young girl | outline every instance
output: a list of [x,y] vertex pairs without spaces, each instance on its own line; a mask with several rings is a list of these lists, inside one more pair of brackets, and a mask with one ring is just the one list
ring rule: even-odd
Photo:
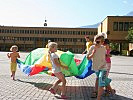
[[110,56],[111,58],[110,51],[109,40],[107,39],[104,40],[104,45],[106,49],[106,57],[107,69],[107,76],[108,76],[110,71],[111,65],[111,61]]
[[58,81],[50,88],[50,92],[53,94],[56,94],[55,90],[54,90],[56,86],[58,86],[59,83],[62,82],[61,93],[61,99],[67,99],[66,95],[65,97],[66,84],[66,80],[64,76],[61,71],[60,67],[65,68],[67,71],[68,67],[66,66],[64,66],[60,64],[58,55],[54,53],[57,51],[57,43],[53,42],[50,42],[48,45],[49,50],[49,54],[52,65],[52,71],[54,74],[58,79]]
[[16,60],[18,58],[20,58],[20,56],[18,52],[16,51],[18,51],[18,47],[15,45],[13,45],[10,49],[11,52],[12,50],[12,53],[9,53],[7,54],[8,58],[11,58],[11,69],[12,75],[11,76],[14,81],[15,79],[15,74],[17,65]]
[[[104,43],[104,45],[106,49],[106,59],[107,71],[106,76],[108,77],[111,67],[111,61],[110,56],[111,58],[110,51],[109,40],[107,39],[105,39],[103,45]],[[107,87],[105,87],[105,96],[107,96],[112,93],[110,91],[110,86],[109,88]],[[115,92],[116,92],[115,89],[111,89]]]

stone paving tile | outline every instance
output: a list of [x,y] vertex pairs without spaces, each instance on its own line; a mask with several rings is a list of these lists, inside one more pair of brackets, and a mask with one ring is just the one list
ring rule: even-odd
[[[58,100],[58,97],[60,93],[59,89],[56,89],[57,93],[58,93],[57,97],[50,93],[48,90],[52,85],[52,84],[56,82],[57,78],[56,77],[52,77],[44,74],[42,75],[37,75],[29,77],[24,74],[18,69],[16,75],[16,81],[11,80],[10,78],[9,59],[7,59],[6,54],[7,53],[0,53],[1,57],[0,58],[0,65],[1,63],[0,72],[0,100]],[[112,67],[111,72],[109,76],[112,79],[111,86],[116,89],[116,95],[113,97],[102,97],[102,100],[133,100],[133,57],[113,56],[112,59]],[[66,89],[67,93],[66,95],[70,98],[67,100],[95,100],[97,99],[90,98],[92,92],[94,88],[95,76],[95,74],[92,75],[82,80],[83,79],[77,79],[74,77],[67,77],[67,85]],[[24,59],[26,55],[25,53],[20,55]],[[5,60],[2,59],[4,58]]]

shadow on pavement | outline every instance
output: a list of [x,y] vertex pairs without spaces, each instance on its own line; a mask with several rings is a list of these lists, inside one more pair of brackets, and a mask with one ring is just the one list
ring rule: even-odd
[[111,72],[109,73],[118,74],[122,74],[129,75],[133,75],[132,73],[125,73],[115,72]]
[[[66,86],[66,95],[70,98],[66,100],[96,100],[96,98],[91,98],[91,94],[93,91],[94,87],[88,86]],[[32,85],[33,85],[39,89],[44,90],[45,90],[49,91],[50,87],[54,84],[44,83],[39,83],[33,82],[23,81],[19,79],[15,80],[20,82],[27,83],[28,83]],[[117,90],[116,93],[114,96],[104,96],[103,95],[102,100],[133,100],[133,99],[122,96],[117,94]],[[57,95],[55,95],[55,98],[60,99],[60,93],[59,89],[56,88],[55,90],[56,90]]]

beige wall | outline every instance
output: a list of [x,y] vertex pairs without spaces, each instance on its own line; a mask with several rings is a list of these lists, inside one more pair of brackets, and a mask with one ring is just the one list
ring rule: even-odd
[[[97,32],[97,28],[65,28],[47,27],[16,27],[4,26],[0,26],[0,42],[1,48],[5,47],[2,45],[6,45],[4,46],[9,48],[12,44],[14,44],[21,45],[22,49],[24,44],[26,47],[33,48],[35,45],[36,43],[36,47],[45,47],[46,44],[48,39],[52,39],[52,41],[57,42],[59,44],[59,48],[73,48],[73,49],[78,51],[79,48],[80,52],[84,50],[85,44],[85,38],[84,38],[87,34],[92,40],[95,34],[96,36]],[[34,38],[38,39],[36,41],[34,40],[17,40],[20,38],[22,39],[26,38],[29,39]],[[22,30],[24,30],[24,32],[29,31],[31,32],[23,33]],[[40,33],[43,31],[48,32],[46,33]],[[68,41],[61,40],[65,38]],[[4,42],[3,37],[6,38]],[[42,39],[45,39],[43,42]],[[75,42],[73,41],[78,40]],[[16,38],[16,40],[13,39]],[[70,40],[70,41],[68,40],[69,38]],[[4,29],[4,33],[3,31]],[[8,29],[8,33],[7,31]],[[72,38],[72,42],[71,40]],[[10,31],[12,32],[9,32]],[[81,49],[83,50],[80,50]]]
[[[130,17],[126,16],[128,17],[124,16],[108,16],[101,22],[103,23],[102,28],[102,32],[106,32],[110,34],[108,34],[108,39],[112,40],[113,41],[126,41],[126,38],[124,38],[128,35],[128,31],[114,31],[113,28],[113,23],[116,22],[133,22],[133,17]],[[101,30],[100,29],[101,26],[99,26],[98,29],[98,34],[99,34]]]
[[133,50],[133,43],[129,43],[129,51]]

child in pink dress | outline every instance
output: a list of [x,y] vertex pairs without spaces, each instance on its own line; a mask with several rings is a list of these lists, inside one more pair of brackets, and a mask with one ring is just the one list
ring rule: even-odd
[[109,41],[110,40],[106,39],[105,38],[104,45],[106,49],[106,57],[107,69],[107,75],[108,77],[111,67],[111,61],[110,56],[111,58],[110,51]]

